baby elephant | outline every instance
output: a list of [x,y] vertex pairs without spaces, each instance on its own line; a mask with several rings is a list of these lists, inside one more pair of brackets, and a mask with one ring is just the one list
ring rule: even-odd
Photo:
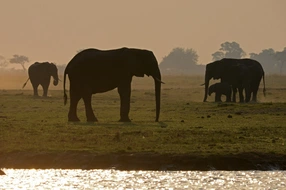
[[230,85],[227,83],[216,83],[212,85],[211,85],[208,90],[208,93],[210,97],[212,93],[215,93],[215,102],[222,102],[221,99],[221,95],[225,95],[226,97],[226,102],[230,102],[231,100],[231,94],[232,90],[231,85]]

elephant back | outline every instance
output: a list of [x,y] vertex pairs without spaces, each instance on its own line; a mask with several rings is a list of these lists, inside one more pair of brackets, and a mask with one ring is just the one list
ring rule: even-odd
[[50,69],[53,64],[56,67],[53,63],[45,62],[35,62],[35,63],[31,65],[28,69],[28,73],[30,78],[41,78],[46,76],[50,76],[51,75],[50,72],[51,69]]

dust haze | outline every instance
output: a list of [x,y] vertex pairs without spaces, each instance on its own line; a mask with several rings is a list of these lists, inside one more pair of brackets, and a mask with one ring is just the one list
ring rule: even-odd
[[[26,71],[22,71],[22,67],[18,64],[10,64],[9,60],[14,54],[29,57],[29,62],[25,63],[25,68],[37,61],[42,62],[47,61],[56,63],[59,68],[59,74],[61,78],[65,66],[78,51],[86,48],[111,49],[123,47],[132,47],[152,50],[160,64],[175,48],[190,49],[196,53],[198,58],[191,69],[190,75],[204,75],[204,65],[211,62],[213,58],[212,54],[220,50],[222,44],[226,42],[237,42],[245,53],[245,57],[249,57],[254,54],[259,54],[265,50],[271,49],[275,52],[284,51],[286,39],[285,11],[286,1],[282,0],[270,1],[266,0],[240,1],[230,1],[226,0],[214,1],[183,0],[178,2],[170,0],[146,1],[139,2],[130,0],[122,1],[105,1],[101,2],[88,0],[83,2],[66,0],[58,1],[44,1],[31,0],[27,1],[6,1],[1,3],[0,22],[1,22],[0,39],[1,43],[0,48],[0,89],[20,89],[28,76]],[[266,74],[286,74],[286,68],[281,64],[272,73],[266,70]],[[61,83],[56,87],[50,85],[50,89],[62,89]],[[263,58],[267,64],[275,65],[276,63]],[[177,75],[187,74],[178,71]],[[31,84],[24,88],[31,89]],[[172,60],[175,64],[177,60]]]
[[211,54],[220,49],[220,44],[226,41],[237,41],[247,53],[257,53],[266,48],[272,48],[276,50],[282,50],[285,46],[285,39],[286,27],[285,23],[286,13],[284,9],[286,2],[282,0],[270,1],[266,0],[240,1],[230,1],[226,0],[201,2],[197,0],[183,0],[179,2],[167,0],[135,2],[131,0],[121,1],[105,1],[101,2],[88,0],[84,2],[63,0],[64,1],[51,1],[41,2],[36,0],[20,1],[21,2],[9,1],[2,2],[0,16],[1,28],[0,35],[1,39],[0,54],[5,57],[10,57],[14,54],[22,54],[28,56],[31,62],[51,61],[60,64],[67,64],[77,50],[90,47],[101,49],[111,49],[125,46],[150,49],[154,52],[159,62],[175,47],[194,48],[199,54],[199,64],[205,64],[211,61]]

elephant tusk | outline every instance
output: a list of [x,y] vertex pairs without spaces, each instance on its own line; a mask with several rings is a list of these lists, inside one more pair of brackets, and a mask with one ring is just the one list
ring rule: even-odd
[[163,84],[165,84],[165,83],[156,77],[154,77],[155,80]]

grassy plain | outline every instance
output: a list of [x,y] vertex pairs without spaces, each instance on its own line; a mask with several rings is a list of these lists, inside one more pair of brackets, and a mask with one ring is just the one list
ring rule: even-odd
[[199,85],[203,83],[203,76],[163,76],[162,80],[166,83],[162,87],[161,113],[160,122],[154,122],[155,116],[154,86],[152,78],[133,78],[130,116],[132,123],[123,123],[117,122],[119,118],[119,97],[116,90],[101,94],[93,95],[92,105],[99,122],[95,123],[86,123],[83,101],[79,102],[78,113],[81,123],[67,123],[67,116],[69,105],[64,106],[63,99],[62,82],[56,87],[50,85],[49,98],[33,98],[32,89],[30,82],[23,91],[21,86],[27,79],[27,75],[0,75],[0,156],[15,155],[15,153],[24,153],[41,154],[70,152],[77,153],[87,153],[99,155],[112,154],[143,153],[181,155],[191,155],[201,157],[206,157],[212,155],[239,155],[252,153],[261,155],[268,154],[286,156],[286,81],[286,76],[266,76],[266,97],[263,97],[262,88],[258,94],[259,103],[242,104],[238,103],[214,103],[214,96],[208,98],[208,103],[202,103],[204,88]]

